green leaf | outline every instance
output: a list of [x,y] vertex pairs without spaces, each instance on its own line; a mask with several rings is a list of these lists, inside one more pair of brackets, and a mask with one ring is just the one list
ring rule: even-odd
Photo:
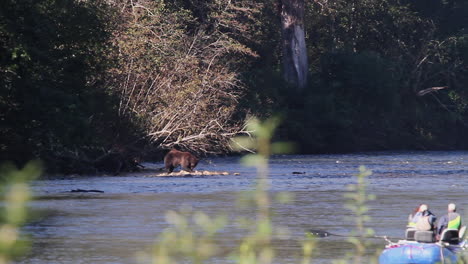
[[243,157],[242,156],[241,162],[244,166],[253,167],[254,167],[264,164],[262,165],[266,165],[268,161],[266,158],[260,155],[254,154],[249,154]]

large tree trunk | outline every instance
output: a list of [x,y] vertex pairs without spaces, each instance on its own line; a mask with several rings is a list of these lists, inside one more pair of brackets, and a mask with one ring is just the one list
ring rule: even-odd
[[305,87],[307,83],[308,67],[307,53],[305,41],[304,25],[303,21],[304,17],[304,0],[281,0],[281,9],[283,53],[283,63],[284,77],[286,81],[295,86],[300,90]]

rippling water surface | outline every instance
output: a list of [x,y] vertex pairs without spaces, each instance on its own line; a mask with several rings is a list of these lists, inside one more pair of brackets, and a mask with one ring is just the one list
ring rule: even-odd
[[[198,166],[198,170],[238,172],[240,175],[181,177],[150,177],[152,173],[140,173],[123,176],[91,176],[60,180],[42,180],[34,183],[33,188],[38,199],[31,204],[33,208],[46,214],[42,218],[26,227],[34,242],[31,254],[19,263],[51,264],[56,263],[139,263],[136,258],[142,252],[147,252],[157,236],[167,226],[164,217],[166,211],[187,206],[203,211],[211,215],[226,214],[233,220],[239,215],[255,216],[252,211],[236,207],[236,200],[242,190],[251,190],[255,182],[255,169],[239,166],[239,158],[215,158],[202,161]],[[403,236],[408,214],[420,203],[428,203],[432,212],[439,216],[446,213],[446,205],[450,202],[456,203],[461,214],[467,219],[468,152],[383,152],[375,153],[336,155],[309,155],[277,156],[271,159],[270,166],[271,192],[288,191],[295,195],[293,202],[288,204],[274,204],[274,223],[289,230],[290,236],[273,241],[278,249],[277,263],[299,263],[300,243],[307,229],[319,229],[338,234],[347,234],[354,226],[348,217],[350,213],[343,208],[343,191],[347,184],[354,183],[358,165],[364,165],[372,170],[373,174],[369,179],[369,193],[377,194],[377,199],[369,204],[372,221],[369,225],[377,234],[398,238]],[[330,263],[332,259],[342,256],[350,246],[343,237],[320,238],[313,263]],[[227,248],[232,247],[241,236],[242,232],[232,224],[221,231],[220,244]],[[105,193],[69,193],[73,189],[99,189]],[[373,238],[373,249],[378,250],[383,248],[386,242]],[[162,167],[162,164],[146,164],[151,167]]]

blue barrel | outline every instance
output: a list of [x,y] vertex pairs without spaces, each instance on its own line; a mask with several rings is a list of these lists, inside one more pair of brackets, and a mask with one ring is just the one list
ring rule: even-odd
[[419,243],[415,242],[401,245],[396,245],[385,249],[381,254],[379,258],[379,264],[424,264],[447,263],[456,263],[457,259],[456,253],[447,248],[434,243]]

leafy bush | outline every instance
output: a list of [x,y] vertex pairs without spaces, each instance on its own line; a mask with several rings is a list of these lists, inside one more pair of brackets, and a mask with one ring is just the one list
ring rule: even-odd
[[116,127],[125,120],[117,122],[117,100],[103,85],[106,70],[113,62],[105,55],[111,48],[110,42],[111,28],[110,19],[113,13],[103,1],[67,1],[63,2],[50,0],[28,1],[9,0],[3,3],[0,12],[0,52],[2,56],[0,63],[0,119],[2,123],[0,130],[0,160],[11,160],[19,164],[24,164],[32,158],[40,158],[46,161],[46,168],[50,171],[59,171],[68,173],[80,171],[85,167],[92,167],[92,164],[82,164],[99,155],[113,143]]

